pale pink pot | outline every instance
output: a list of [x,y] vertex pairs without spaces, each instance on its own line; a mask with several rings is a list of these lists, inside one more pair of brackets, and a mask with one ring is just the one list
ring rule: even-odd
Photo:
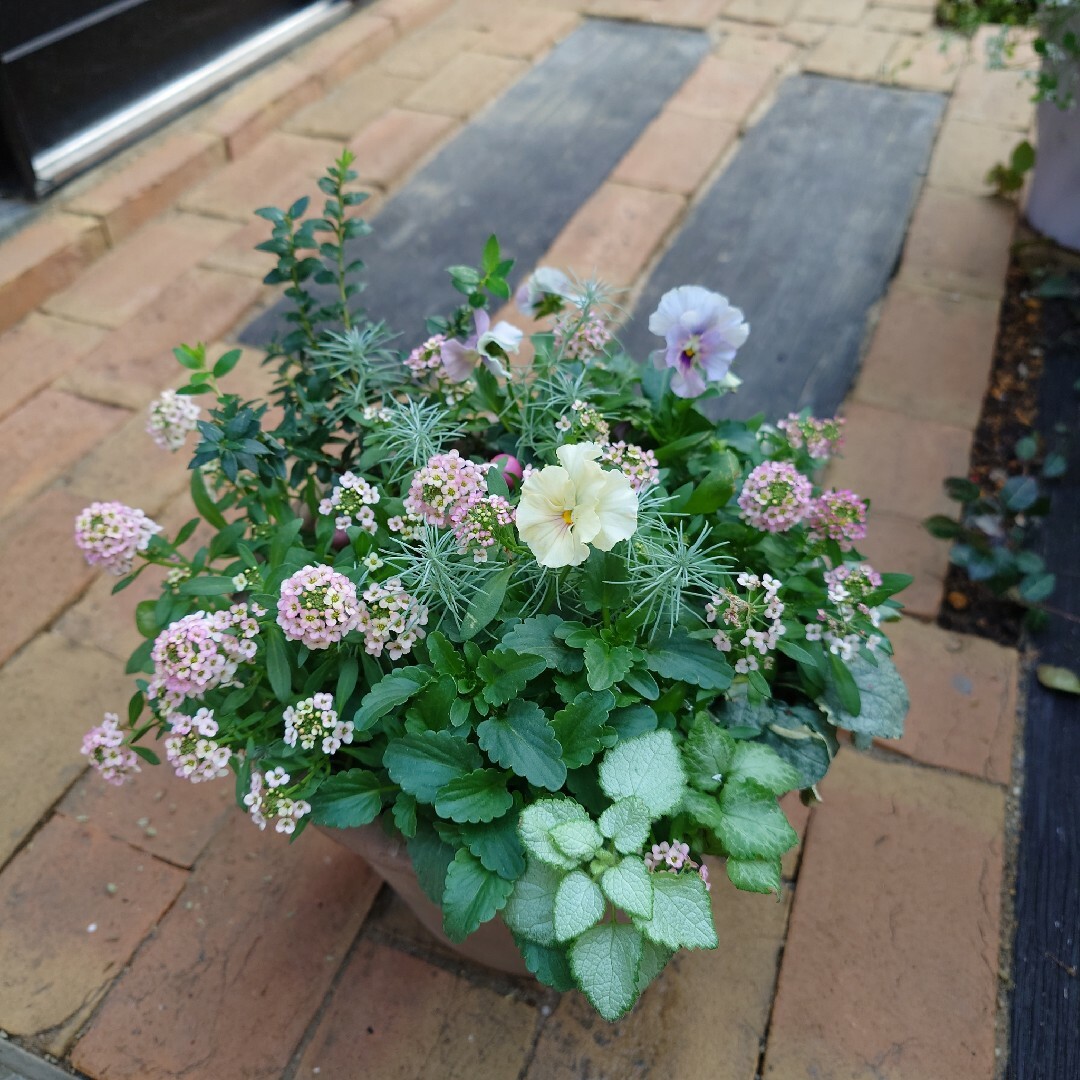
[[523,960],[510,932],[499,917],[482,924],[477,931],[460,943],[451,941],[442,930],[442,910],[425,895],[419,884],[403,838],[398,834],[390,835],[377,822],[369,825],[344,829],[324,828],[320,831],[365,860],[378,875],[397,893],[427,930],[437,939],[464,958],[511,975],[532,977]]

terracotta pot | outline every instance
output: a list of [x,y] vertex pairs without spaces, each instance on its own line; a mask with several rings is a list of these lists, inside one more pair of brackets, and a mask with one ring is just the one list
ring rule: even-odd
[[389,835],[378,822],[369,825],[345,829],[324,828],[319,831],[361,857],[401,898],[431,934],[450,949],[467,959],[511,975],[531,977],[509,930],[498,917],[481,925],[478,930],[460,943],[451,941],[442,930],[442,910],[427,897],[420,887],[403,838],[397,834]]

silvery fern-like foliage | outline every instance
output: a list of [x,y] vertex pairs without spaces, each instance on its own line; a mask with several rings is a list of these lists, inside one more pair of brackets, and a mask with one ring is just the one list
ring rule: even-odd
[[672,526],[657,514],[642,514],[640,528],[629,544],[627,571],[630,596],[638,598],[630,613],[644,612],[647,623],[653,624],[652,635],[661,631],[671,634],[687,612],[701,620],[700,608],[714,595],[729,576],[734,561],[709,540],[711,530],[705,525],[694,539],[687,539],[682,525]]
[[406,402],[389,402],[386,407],[386,418],[372,429],[367,438],[367,446],[378,448],[380,460],[393,479],[399,480],[415,471],[433,456],[444,451],[464,434],[463,429],[440,403],[424,404],[412,398]]
[[337,385],[341,396],[335,404],[335,411],[341,415],[354,408],[361,408],[375,398],[380,398],[400,384],[404,373],[403,365],[397,353],[388,347],[393,337],[383,322],[357,325],[342,331],[327,331],[312,352],[309,364],[312,370],[323,373]]

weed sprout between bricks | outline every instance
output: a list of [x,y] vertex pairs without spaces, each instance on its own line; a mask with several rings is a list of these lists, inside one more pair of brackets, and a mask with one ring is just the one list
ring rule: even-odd
[[[357,240],[368,233],[347,152],[322,178],[323,213],[310,217],[307,200],[260,212],[273,234],[260,248],[278,259],[266,281],[284,284],[290,328],[265,361],[277,372],[270,402],[244,400],[227,389],[238,350],[212,360],[200,344],[175,350],[189,380],[151,410],[151,431],[161,446],[181,446],[193,419],[180,400],[205,401],[190,470],[196,516],[171,538],[138,509],[97,502],[79,517],[76,539],[89,560],[114,570],[122,590],[153,564],[167,572],[159,597],[136,607],[143,642],[127,665],[138,685],[122,725],[113,714],[87,737],[83,753],[114,783],[158,758],[143,741],[157,735],[174,770],[195,782],[234,773],[238,798],[256,824],[298,837],[309,824],[342,829],[376,822],[404,836],[422,887],[442,907],[446,934],[458,941],[499,915],[539,980],[560,990],[578,986],[606,1020],[623,1015],[678,948],[716,948],[725,931],[713,924],[704,856],[720,856],[735,888],[779,894],[781,856],[797,841],[777,798],[794,789],[811,801],[846,729],[858,744],[900,735],[908,698],[879,625],[900,611],[893,597],[910,579],[871,568],[854,547],[865,534],[866,505],[850,492],[821,492],[812,473],[841,443],[840,422],[793,414],[778,424],[709,420],[700,406],[739,385],[729,367],[750,330],[737,307],[699,285],[669,291],[649,322],[661,344],[645,365],[626,356],[610,332],[615,310],[603,288],[543,267],[517,293],[521,310],[552,325],[530,338],[486,311],[509,300],[511,262],[490,237],[478,265],[449,269],[463,305],[414,329],[423,343],[408,353],[357,306]],[[200,524],[213,538],[192,551]]]

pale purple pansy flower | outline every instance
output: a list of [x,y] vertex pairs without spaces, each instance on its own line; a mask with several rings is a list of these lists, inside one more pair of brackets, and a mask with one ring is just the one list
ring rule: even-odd
[[746,341],[750,329],[741,311],[731,305],[725,297],[699,286],[687,285],[671,290],[663,295],[655,312],[650,316],[649,331],[665,339],[667,347],[652,354],[657,367],[674,369],[671,388],[676,397],[696,398],[705,391],[707,382],[719,382],[724,379],[738,348]]
[[474,313],[475,332],[463,343],[454,339],[444,341],[441,346],[442,365],[446,376],[454,382],[463,382],[472,375],[478,363],[482,362],[497,375],[507,374],[501,363],[501,358],[518,352],[524,332],[504,320],[491,325],[490,317],[484,309],[476,309]]
[[564,301],[569,301],[580,305],[580,291],[576,289],[568,276],[560,269],[549,267],[539,267],[524,281],[515,295],[516,304],[521,312],[531,317],[553,314],[562,310]]

